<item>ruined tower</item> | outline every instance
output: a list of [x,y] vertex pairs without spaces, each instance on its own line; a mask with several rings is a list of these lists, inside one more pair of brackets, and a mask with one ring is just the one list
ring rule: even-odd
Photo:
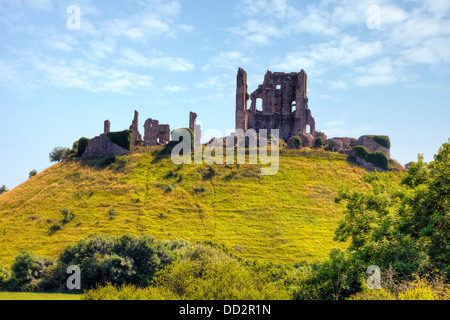
[[[240,67],[237,76],[236,107],[236,129],[244,129],[242,130],[254,129],[258,132],[261,129],[279,129],[281,138],[286,139],[299,133],[309,133],[316,136],[315,125],[315,121],[308,108],[307,87],[307,75],[303,69],[299,72],[287,73],[275,72],[267,71],[263,84],[259,85],[257,89],[249,95],[247,91],[247,73]],[[247,100],[251,100],[250,108],[247,108]],[[310,128],[309,132],[307,129],[308,125]]]
[[197,118],[197,114],[193,112],[190,112],[189,127],[189,128],[194,134],[195,145],[201,145],[201,126],[197,124],[196,120]]
[[236,102],[236,129],[240,129],[245,130],[247,129],[247,118],[248,120],[247,111],[247,102],[249,98],[248,91],[247,93],[248,88],[247,83],[247,75],[246,71],[239,67],[237,78]]
[[132,130],[132,145],[135,146],[142,146],[143,144],[143,142],[141,134],[139,132],[138,121],[139,123],[139,115],[138,111],[135,111],[134,118],[132,123],[130,127],[130,130]]
[[110,132],[111,124],[109,120],[106,120],[104,123],[104,133],[108,133]]

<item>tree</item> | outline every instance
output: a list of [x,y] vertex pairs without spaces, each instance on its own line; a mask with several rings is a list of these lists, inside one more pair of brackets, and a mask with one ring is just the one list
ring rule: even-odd
[[314,146],[316,148],[322,148],[324,144],[324,141],[322,137],[318,137],[315,141]]
[[353,255],[338,249],[333,249],[330,253],[328,258],[316,269],[311,270],[308,277],[301,282],[299,288],[294,291],[294,299],[299,300],[319,299],[320,300],[342,300],[362,290],[361,277],[365,272],[364,264]]
[[0,188],[0,195],[5,193],[10,190],[4,185],[1,187]]
[[37,171],[35,170],[31,170],[29,173],[29,178],[30,178],[37,175]]
[[50,162],[56,162],[60,163],[69,152],[70,154],[70,150],[66,148],[62,147],[56,147],[50,152],[49,156]]
[[372,173],[363,178],[371,187],[369,191],[352,191],[341,189],[336,201],[347,200],[344,219],[340,223],[336,233],[336,239],[343,241],[350,239],[350,250],[365,262],[387,268],[391,265],[401,277],[411,277],[414,273],[425,275],[450,276],[450,207],[450,143],[450,139],[448,143],[444,143],[435,156],[432,162],[428,164],[423,161],[423,157],[419,155],[418,162],[413,164],[408,172],[404,173],[400,182],[394,173]]

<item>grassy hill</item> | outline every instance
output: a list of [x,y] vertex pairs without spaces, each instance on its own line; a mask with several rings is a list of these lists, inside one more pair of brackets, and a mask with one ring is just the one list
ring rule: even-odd
[[[346,244],[333,242],[334,231],[341,216],[342,207],[333,201],[340,184],[355,188],[366,188],[360,177],[367,172],[358,166],[348,163],[345,156],[336,153],[314,150],[293,151],[281,150],[279,174],[272,176],[261,176],[259,165],[220,165],[211,167],[207,165],[174,165],[170,158],[158,158],[150,154],[134,154],[112,164],[96,161],[69,160],[51,167],[14,189],[0,196],[0,263],[10,265],[19,250],[31,250],[40,255],[56,257],[67,244],[96,233],[111,235],[134,234],[152,234],[158,239],[185,239],[192,242],[207,240],[226,245],[240,257],[287,263],[294,263],[304,260],[310,261],[324,258],[333,247],[345,248]],[[51,228],[63,218],[61,211],[69,208],[76,216],[59,230]]]

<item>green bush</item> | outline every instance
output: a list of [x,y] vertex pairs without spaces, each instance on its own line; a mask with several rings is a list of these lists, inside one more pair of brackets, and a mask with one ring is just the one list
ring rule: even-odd
[[384,152],[380,151],[372,152],[374,153],[369,153],[368,149],[366,147],[362,146],[354,146],[353,150],[356,156],[362,159],[367,162],[372,164],[376,167],[386,170],[390,169],[389,168],[389,160]]
[[[286,148],[287,144],[284,139],[280,138],[278,140],[278,147],[281,149]],[[272,143],[276,143],[276,141],[272,141]]]
[[1,187],[0,188],[0,195],[5,193],[10,190],[4,185]]
[[30,178],[37,175],[37,171],[35,170],[31,170],[29,173],[29,178]]
[[205,186],[200,186],[202,187],[196,187],[193,189],[195,193],[202,193],[206,191],[206,190]]
[[71,222],[75,217],[75,214],[70,209],[66,208],[64,208],[61,212],[62,216],[63,214],[63,219],[61,221],[62,225],[64,225]]
[[73,153],[77,153],[78,152],[78,148],[79,140],[75,141],[73,144],[72,151]]
[[0,265],[0,290],[6,290],[7,288],[8,281],[9,281],[11,277],[11,273],[9,269],[2,265]]
[[70,149],[62,147],[55,147],[49,154],[49,158],[50,162],[56,162],[60,163],[70,152]]
[[107,133],[107,135],[110,140],[110,141],[127,150],[131,150],[132,140],[132,130],[123,130],[125,131],[115,132],[111,132]]
[[314,146],[316,148],[322,148],[324,144],[324,141],[322,137],[318,137],[315,141]]
[[302,142],[301,137],[297,136],[294,136],[293,139],[293,144],[296,149],[301,149],[302,145]]
[[81,157],[83,153],[84,153],[87,148],[89,141],[89,139],[83,137],[79,139],[77,145],[77,152],[76,156],[79,157]]
[[294,299],[299,300],[342,300],[362,290],[362,284],[361,279],[364,274],[365,269],[363,264],[352,255],[348,253],[344,252],[339,249],[333,249],[330,253],[329,257],[320,265],[318,269],[312,270],[307,278],[300,282],[299,286],[294,292]]
[[52,234],[62,229],[62,225],[59,223],[57,223],[53,225],[50,228],[50,233]]
[[330,140],[328,143],[327,147],[324,149],[327,151],[332,151],[333,147],[334,149],[335,144],[334,140]]
[[369,153],[367,157],[367,161],[371,163],[376,167],[386,170],[388,170],[389,166],[389,162],[388,158],[384,152],[380,151],[377,151],[373,153]]
[[375,135],[370,135],[372,136],[367,136],[371,139],[382,146],[387,148],[390,149],[391,145],[390,139],[389,136]]
[[368,147],[360,146],[355,146],[354,148],[353,146],[353,151],[357,157],[358,157],[364,160],[367,160],[369,152],[367,148]]
[[130,300],[134,301],[141,300],[176,300],[177,298],[173,293],[168,291],[163,288],[146,287],[144,288],[138,287],[134,285],[125,285],[119,286],[109,283],[103,287],[98,287],[94,289],[88,291],[83,295],[82,300],[105,300],[109,301],[114,300]]
[[8,290],[17,291],[37,291],[40,281],[46,277],[48,268],[54,264],[53,260],[38,256],[28,251],[22,251],[16,256],[15,261],[11,268],[12,276],[8,286]]
[[107,283],[118,284],[133,284],[143,286],[147,286],[152,279],[155,273],[176,259],[176,253],[170,249],[171,242],[162,243],[157,241],[151,236],[137,236],[125,235],[120,238],[101,236],[96,236],[81,240],[75,244],[68,246],[60,256],[58,262],[62,265],[78,265],[83,272],[82,280],[82,289],[94,288],[98,285],[106,285]]

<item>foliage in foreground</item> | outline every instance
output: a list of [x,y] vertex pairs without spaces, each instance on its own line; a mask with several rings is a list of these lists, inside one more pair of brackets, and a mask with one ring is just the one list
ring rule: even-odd
[[359,259],[368,265],[372,264],[387,269],[391,266],[397,272],[400,278],[410,278],[414,273],[422,276],[429,275],[435,277],[443,276],[448,279],[450,275],[450,170],[450,143],[444,143],[435,156],[434,161],[428,164],[423,161],[423,157],[419,155],[418,161],[410,166],[408,172],[403,175],[400,180],[392,173],[377,173],[369,174],[364,179],[373,187],[367,192],[353,191],[342,189],[335,201],[347,200],[345,216],[336,231],[336,239],[343,241],[350,240],[350,251]]

